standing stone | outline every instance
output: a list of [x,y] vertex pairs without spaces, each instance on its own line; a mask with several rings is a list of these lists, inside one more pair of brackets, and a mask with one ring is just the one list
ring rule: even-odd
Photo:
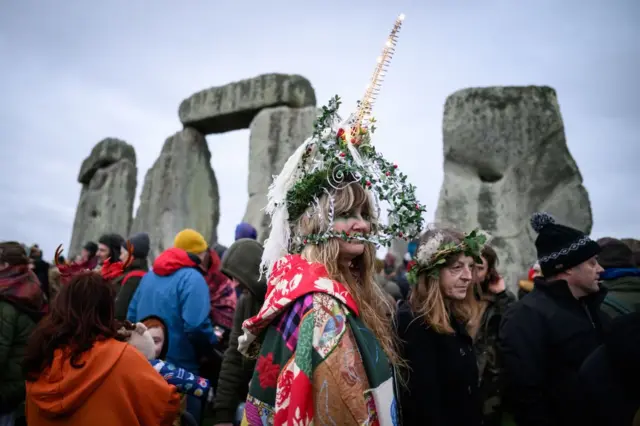
[[132,213],[137,181],[136,155],[133,147],[122,140],[107,138],[97,144],[92,150],[90,155],[83,162],[79,173],[78,180],[82,187],[74,221],[71,241],[68,253],[73,256],[78,255],[87,241],[96,241],[102,234],[114,232],[124,236],[128,235],[132,219]]
[[510,288],[515,291],[518,280],[527,275],[528,268],[537,260],[534,242],[536,235],[529,225],[530,215],[537,211],[548,211],[560,223],[574,227],[589,234],[592,226],[592,215],[588,195],[578,168],[567,147],[563,124],[555,90],[548,87],[496,87],[463,89],[449,96],[445,104],[443,124],[444,154],[444,178],[436,214],[436,221],[467,231],[479,226],[494,237],[491,244],[497,251],[500,261],[499,268]]
[[250,127],[249,177],[248,182],[249,200],[243,221],[252,224],[258,232],[258,239],[262,242],[267,238],[270,231],[270,218],[263,210],[267,202],[267,193],[275,175],[280,173],[285,163],[293,153],[313,132],[313,124],[317,115],[316,107],[292,108],[282,106],[264,109],[257,114]]
[[248,128],[256,115],[263,109],[281,106],[287,106],[293,108],[301,108],[316,105],[315,93],[309,81],[300,75],[274,74],[266,74],[218,87],[213,87],[196,93],[183,101],[179,107],[179,117],[184,126],[194,128],[206,135]]
[[219,196],[217,182],[211,166],[211,155],[204,136],[195,129],[186,128],[167,139],[158,158],[147,172],[138,209],[130,232],[146,232],[150,235],[151,245],[149,257],[152,261],[163,251],[173,246],[174,237],[180,231],[186,228],[196,229],[211,243],[217,241],[217,227],[219,220]]

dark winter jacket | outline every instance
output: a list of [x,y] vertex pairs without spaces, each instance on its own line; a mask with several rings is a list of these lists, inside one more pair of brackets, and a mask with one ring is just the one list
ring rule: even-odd
[[605,335],[605,342],[588,357],[580,369],[580,381],[584,396],[583,407],[585,417],[581,424],[592,426],[627,426],[632,425],[634,417],[640,410],[640,313],[633,313],[628,315],[618,317],[611,323],[611,331]]
[[512,414],[518,426],[541,426],[574,424],[580,411],[578,372],[583,362],[602,343],[602,331],[606,320],[600,310],[600,305],[606,294],[605,289],[579,299],[575,299],[565,281],[547,281],[536,277],[533,291],[509,309],[502,321],[499,340],[503,364],[505,385],[504,400],[507,410]]
[[609,268],[599,275],[608,291],[607,295],[601,307],[601,308],[609,317],[614,318],[620,315],[632,312],[640,312],[640,268]]
[[266,280],[260,279],[259,266],[263,248],[257,241],[249,239],[240,239],[228,248],[222,260],[221,271],[229,277],[238,281],[244,292],[238,301],[234,317],[234,322],[230,337],[229,345],[225,353],[219,378],[214,409],[214,424],[234,421],[236,410],[239,404],[245,401],[248,391],[248,384],[251,379],[255,365],[255,361],[244,357],[238,352],[238,337],[242,335],[242,323],[247,319],[256,315],[261,307],[266,293]]
[[115,318],[121,321],[126,319],[129,305],[132,298],[142,278],[143,277],[132,273],[134,271],[148,272],[148,263],[146,258],[142,259],[134,259],[124,272],[123,276],[114,281],[114,285],[119,287],[115,303]]
[[8,301],[0,299],[0,415],[14,411],[25,400],[25,384],[22,372],[22,361],[25,353],[27,342],[36,324],[35,318],[28,312],[21,309],[18,305]]
[[476,426],[482,423],[481,406],[479,397],[477,361],[473,349],[473,343],[462,324],[452,318],[451,322],[456,334],[450,335],[437,333],[419,318],[415,318],[406,302],[401,302],[397,314],[398,335],[401,340],[401,354],[408,363],[407,386],[400,388],[400,403],[404,426]]
[[502,407],[501,403],[503,387],[501,369],[502,371],[501,361],[499,357],[498,348],[499,325],[508,307],[515,303],[515,297],[506,290],[496,295],[489,294],[482,297],[488,304],[481,319],[479,328],[474,340],[474,350],[477,358],[480,382],[480,397],[483,407],[484,426],[501,425]]

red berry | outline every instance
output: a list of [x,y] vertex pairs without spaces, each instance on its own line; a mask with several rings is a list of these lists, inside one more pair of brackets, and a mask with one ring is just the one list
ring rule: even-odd
[[340,155],[341,157],[345,157],[347,155],[343,152],[341,152]]
[[384,174],[386,174],[386,176],[390,176],[390,172],[388,171]]

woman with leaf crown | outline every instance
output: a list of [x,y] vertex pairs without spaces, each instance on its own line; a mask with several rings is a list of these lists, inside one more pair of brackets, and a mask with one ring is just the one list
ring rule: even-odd
[[[314,134],[291,156],[270,189],[266,211],[272,215],[271,233],[265,244],[262,266],[269,276],[266,299],[258,315],[243,322],[244,335],[239,339],[239,351],[258,359],[250,385],[243,421],[245,425],[299,425],[322,424],[345,425],[402,425],[397,407],[393,365],[401,364],[391,323],[393,307],[374,280],[376,244],[389,245],[392,239],[400,237],[412,238],[420,233],[424,208],[416,201],[414,187],[406,183],[406,177],[379,154],[371,144],[371,134],[375,129],[370,114],[373,96],[379,88],[380,77],[393,51],[402,16],[396,22],[366,95],[357,112],[338,125],[339,97],[333,98],[314,124]],[[378,223],[380,201],[389,202],[390,227]]]
[[405,426],[474,426],[482,424],[482,414],[478,388],[478,369],[470,335],[471,320],[476,314],[478,305],[473,291],[474,267],[476,262],[481,262],[481,252],[488,237],[477,230],[466,234],[450,229],[432,227],[422,235],[409,276],[414,287],[408,302],[400,304],[397,314],[398,335],[402,343],[400,353],[406,361],[406,384],[401,393],[400,401]]

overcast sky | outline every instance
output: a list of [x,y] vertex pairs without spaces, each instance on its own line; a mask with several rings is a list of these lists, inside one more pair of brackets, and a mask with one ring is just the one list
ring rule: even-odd
[[[419,197],[428,207],[428,219],[433,218],[443,177],[441,124],[444,100],[452,91],[471,86],[548,84],[557,90],[570,150],[581,169],[594,213],[593,236],[640,237],[638,167],[640,156],[640,3],[629,0],[535,0],[366,1],[362,0],[309,2],[287,0],[257,1],[79,1],[0,0],[0,170],[0,238],[41,244],[49,260],[58,243],[68,244],[81,186],[76,179],[82,161],[98,141],[109,136],[124,139],[135,147],[138,160],[138,197],[147,171],[159,154],[165,138],[182,128],[176,113],[181,100],[196,91],[264,73],[277,72],[302,74],[312,82],[320,105],[337,92],[349,107],[361,96],[381,47],[397,13],[404,12],[407,16],[393,63],[375,109],[380,126],[375,142],[389,160],[396,161],[418,187]],[[220,190],[221,219],[218,230],[222,244],[232,243],[234,227],[243,217],[247,200],[248,130],[207,137]]]

